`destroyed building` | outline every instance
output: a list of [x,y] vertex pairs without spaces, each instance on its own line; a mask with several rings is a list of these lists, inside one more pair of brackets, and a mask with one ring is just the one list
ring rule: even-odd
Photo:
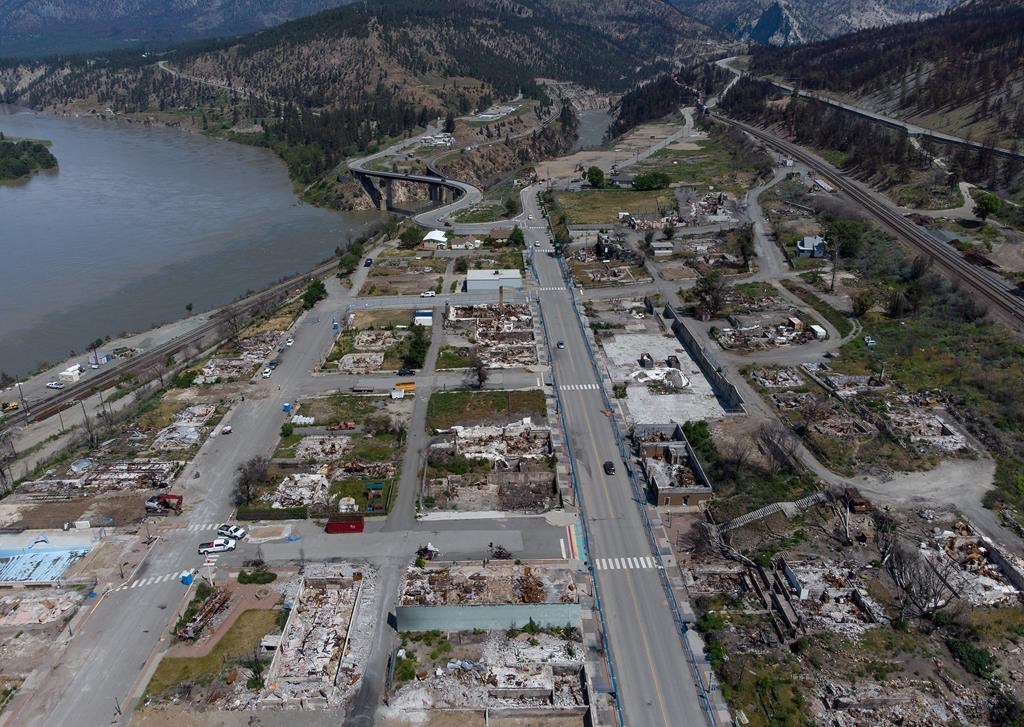
[[710,499],[713,493],[709,480],[679,425],[673,424],[660,426],[641,426],[634,428],[633,438],[639,450],[642,467],[647,481],[651,498],[658,507],[698,508]]
[[542,512],[554,505],[556,477],[549,462],[552,451],[550,427],[536,427],[528,417],[518,422],[503,426],[452,427],[442,440],[431,445],[429,457],[434,461],[455,456],[488,463],[492,471],[451,474],[431,479],[427,493],[438,503],[440,509],[521,511]]
[[502,303],[495,304],[465,305],[446,304],[444,323],[446,331],[465,337],[488,368],[510,368],[537,364],[537,347],[532,313],[528,304]]

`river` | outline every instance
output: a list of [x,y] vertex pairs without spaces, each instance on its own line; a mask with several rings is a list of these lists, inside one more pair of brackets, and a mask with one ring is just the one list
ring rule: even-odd
[[335,247],[360,234],[377,216],[373,213],[343,215],[298,203],[283,163],[270,152],[164,127],[113,121],[60,118],[0,104],[0,129],[5,135],[50,140],[60,169],[0,187],[0,242],[2,281],[0,292],[0,370],[17,375],[82,350],[94,338],[142,330],[183,317],[189,302],[197,313],[228,302],[248,291],[259,289],[288,274],[300,272],[331,255]]
[[573,152],[595,148],[604,144],[604,137],[613,120],[610,109],[606,108],[599,108],[578,112],[579,123],[576,142],[572,150]]

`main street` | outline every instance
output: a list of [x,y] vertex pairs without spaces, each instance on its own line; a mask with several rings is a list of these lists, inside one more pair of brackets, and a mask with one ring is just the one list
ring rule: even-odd
[[[577,384],[600,385],[557,259],[551,254],[551,239],[546,225],[527,225],[524,230],[538,276],[539,297],[553,353],[553,368],[568,434],[591,551],[586,554],[592,565],[595,559],[651,556],[652,552],[641,510],[619,454],[610,418],[604,415],[604,401],[598,388],[576,389]],[[603,607],[604,624],[619,687],[618,698],[627,725],[703,725],[707,720],[679,630],[662,583],[660,570],[593,570]],[[543,221],[533,188],[522,193],[524,211]],[[616,464],[616,475],[604,475],[602,463],[610,460]],[[555,341],[564,341],[565,349],[554,348]]]

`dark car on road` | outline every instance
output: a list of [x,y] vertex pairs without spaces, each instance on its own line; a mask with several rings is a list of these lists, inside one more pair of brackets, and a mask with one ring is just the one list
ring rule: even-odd
[[367,258],[364,262],[364,267],[368,268],[372,266],[373,262],[373,258]]
[[614,475],[616,471],[615,464],[611,461],[605,461],[603,464],[603,470],[606,475]]
[[404,366],[398,369],[397,374],[402,376],[415,375],[415,370],[410,367]]

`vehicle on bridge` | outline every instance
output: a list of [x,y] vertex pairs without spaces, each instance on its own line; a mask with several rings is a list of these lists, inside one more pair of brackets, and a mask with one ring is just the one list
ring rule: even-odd
[[145,510],[150,513],[161,514],[181,514],[183,505],[183,496],[171,493],[163,493],[150,497],[145,504]]

